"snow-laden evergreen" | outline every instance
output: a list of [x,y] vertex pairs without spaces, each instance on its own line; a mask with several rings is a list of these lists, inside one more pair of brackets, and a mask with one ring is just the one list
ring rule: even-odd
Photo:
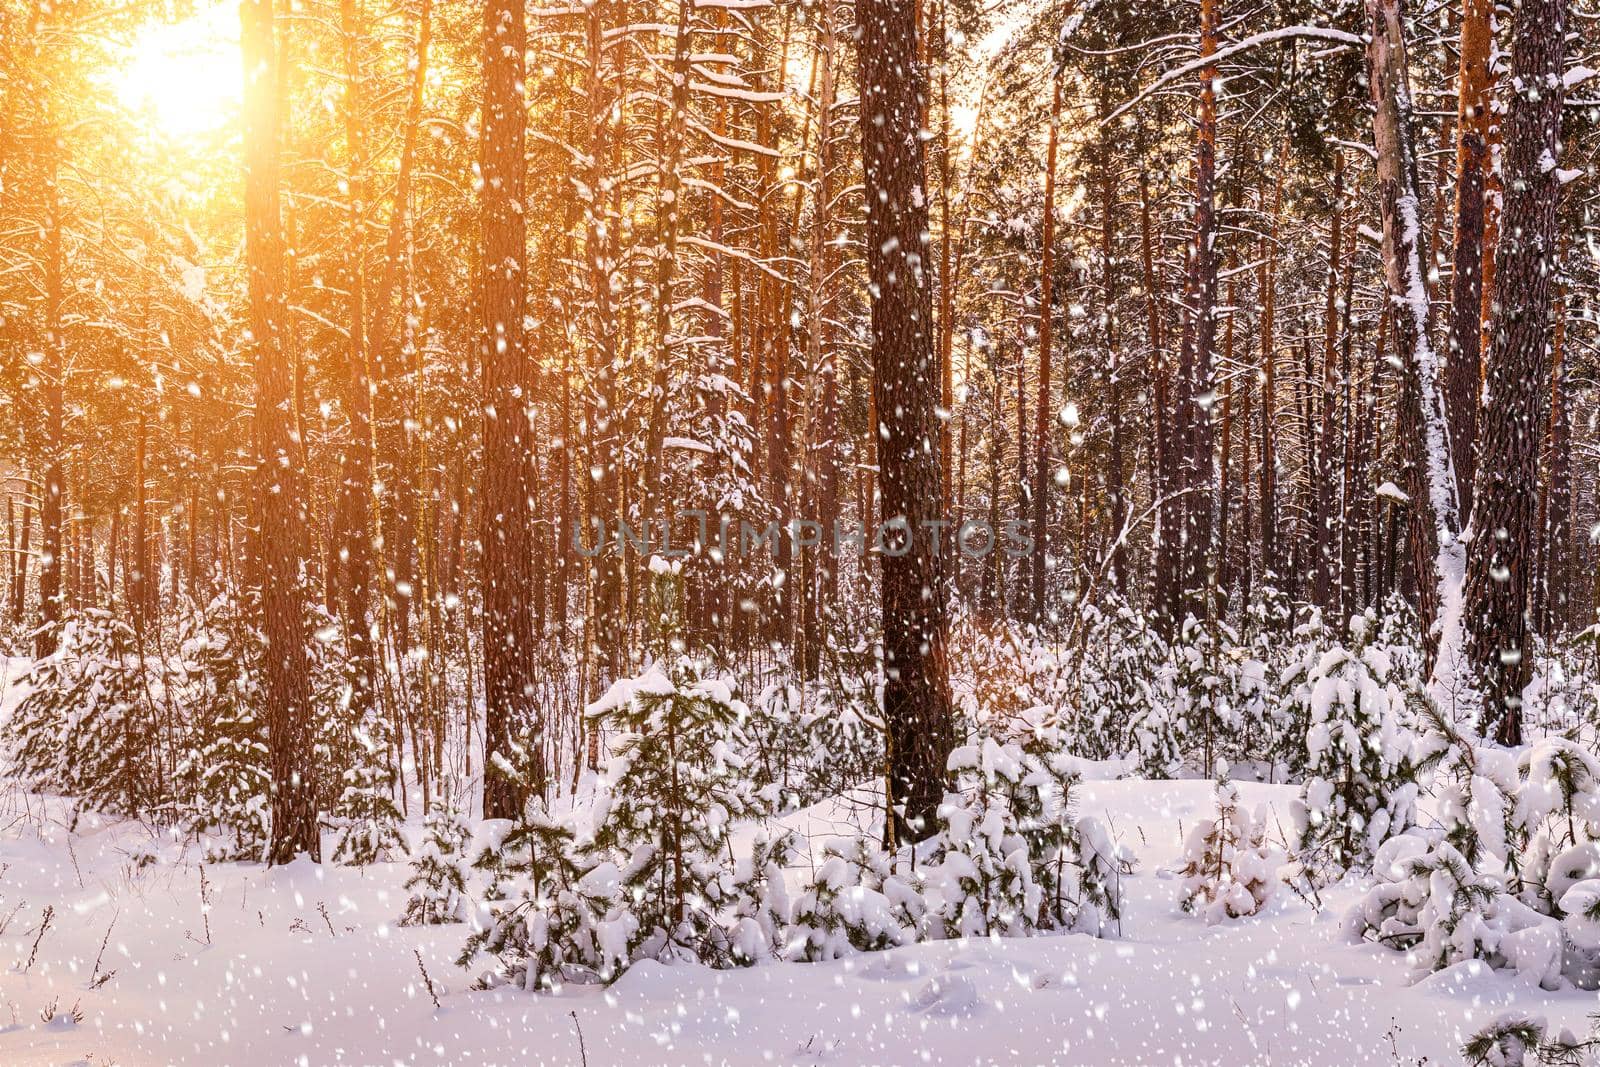
[[1252,813],[1241,805],[1237,786],[1222,774],[1215,788],[1216,818],[1197,823],[1184,843],[1183,864],[1177,872],[1181,879],[1181,907],[1202,917],[1209,924],[1256,914],[1270,902],[1280,884],[1279,869],[1285,858],[1283,850],[1269,841],[1264,811]]
[[1346,644],[1312,645],[1289,679],[1289,722],[1305,724],[1305,780],[1293,811],[1295,856],[1305,876],[1315,884],[1335,879],[1350,870],[1367,870],[1384,841],[1403,832],[1414,821],[1417,792],[1413,728],[1388,649],[1374,641],[1373,618],[1357,614],[1349,620]]

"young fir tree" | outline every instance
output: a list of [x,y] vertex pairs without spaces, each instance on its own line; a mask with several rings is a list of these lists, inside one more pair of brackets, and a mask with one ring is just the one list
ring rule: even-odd
[[703,677],[701,665],[685,656],[665,668],[655,665],[638,678],[621,680],[588,709],[592,724],[610,737],[613,756],[602,772],[602,788],[594,810],[593,848],[616,871],[616,902],[603,925],[603,938],[614,965],[620,969],[639,959],[693,959],[722,964],[732,959],[723,913],[733,896],[729,833],[735,820],[761,815],[771,807],[775,786],[760,796],[750,782],[745,725],[751,713],[720,679]]
[[1182,880],[1182,908],[1200,915],[1209,924],[1255,914],[1267,904],[1279,884],[1277,869],[1284,855],[1267,841],[1265,816],[1260,811],[1253,817],[1240,803],[1237,785],[1228,780],[1224,771],[1219,777],[1216,787],[1217,818],[1199,823],[1191,830],[1184,847],[1184,862],[1177,872]]
[[1375,869],[1378,880],[1345,918],[1348,934],[1407,951],[1419,975],[1473,959],[1513,970],[1550,990],[1567,980],[1586,988],[1600,987],[1600,948],[1592,933],[1593,903],[1586,888],[1600,862],[1595,816],[1600,813],[1600,767],[1592,756],[1565,738],[1546,738],[1519,754],[1463,735],[1431,701],[1423,701],[1422,713],[1427,729],[1419,749],[1419,765],[1434,772],[1437,822],[1388,841],[1378,852]]
[[540,800],[532,799],[519,822],[498,821],[490,824],[492,837],[473,865],[490,877],[484,892],[485,922],[468,938],[457,963],[468,968],[481,951],[496,956],[497,966],[479,978],[480,986],[491,987],[509,983],[530,991],[552,989],[565,981],[606,981],[621,973],[602,949],[599,927],[614,896],[614,879],[598,867],[592,852],[579,842],[571,827],[551,815]]
[[1413,822],[1417,788],[1407,708],[1393,677],[1389,653],[1371,640],[1371,619],[1359,614],[1349,621],[1350,646],[1335,645],[1318,653],[1294,691],[1295,717],[1306,720],[1306,780],[1291,810],[1297,835],[1294,855],[1313,882],[1335,879],[1350,869],[1368,867],[1382,841],[1403,832]]
[[411,873],[403,887],[412,892],[399,923],[405,926],[449,924],[463,921],[467,891],[466,852],[471,836],[471,830],[460,808],[441,799],[433,804],[425,817],[423,839],[411,861]]
[[176,772],[182,786],[184,818],[192,833],[210,838],[209,860],[261,860],[270,835],[268,747],[261,705],[261,659],[265,650],[259,634],[229,596],[218,596],[204,610],[186,615],[180,649],[185,673],[184,700],[195,716],[192,741]]
[[361,866],[390,861],[408,851],[400,829],[401,816],[394,800],[394,777],[386,722],[380,714],[366,716],[366,722],[351,731],[351,743],[345,746],[347,758],[341,777],[343,787],[328,819],[336,835],[332,862]]
[[1081,685],[1072,706],[1079,710],[1072,720],[1074,751],[1089,759],[1133,757],[1138,763],[1138,773],[1152,777],[1165,777],[1175,773],[1180,758],[1171,710],[1156,695],[1156,681],[1168,650],[1145,616],[1118,597],[1111,598],[1104,609],[1085,604],[1084,658],[1081,667]]
[[159,740],[150,704],[152,660],[141,654],[133,628],[109,611],[88,608],[53,624],[52,652],[36,661],[23,681],[27,691],[1,733],[16,775],[43,788],[78,798],[84,807],[131,815],[155,814],[167,808],[171,786],[153,755]]
[[857,836],[844,843],[829,843],[821,866],[794,903],[792,921],[784,949],[785,958],[815,961],[836,959],[855,952],[878,951],[918,941],[927,910],[921,875],[909,864],[909,854],[897,859],[868,838]]

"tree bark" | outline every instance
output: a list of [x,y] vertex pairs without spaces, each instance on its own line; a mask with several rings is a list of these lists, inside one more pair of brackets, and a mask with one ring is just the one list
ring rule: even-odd
[[1051,476],[1050,429],[1053,323],[1053,290],[1055,229],[1054,208],[1063,84],[1062,70],[1053,71],[1052,99],[1050,106],[1042,216],[1040,276],[1040,300],[1038,316],[1039,362],[1035,416],[1032,506],[1032,529],[1030,607],[1033,623],[1041,625],[1047,620],[1045,580],[1049,552],[1048,505]]
[[1409,496],[1409,539],[1430,671],[1439,692],[1449,689],[1460,641],[1459,583],[1463,569],[1463,553],[1458,538],[1457,490],[1437,355],[1426,334],[1429,307],[1423,263],[1428,261],[1427,238],[1422,231],[1401,0],[1367,0],[1369,35],[1367,54],[1369,90],[1375,109],[1373,124],[1386,279],[1402,379],[1401,434],[1406,466],[1405,489]]
[[893,0],[860,0],[858,7],[861,122],[867,217],[867,255],[871,292],[871,347],[881,475],[880,514],[884,526],[905,525],[882,558],[884,712],[888,733],[890,823],[895,840],[913,840],[933,832],[947,780],[946,762],[955,739],[946,671],[946,623],[939,554],[941,509],[940,428],[936,410],[940,384],[932,333],[932,304],[925,260],[928,224],[923,143],[918,135],[926,78],[916,61],[916,26],[913,6]]
[[289,863],[302,853],[321,859],[314,776],[304,761],[313,746],[301,570],[302,528],[305,524],[301,443],[294,430],[290,368],[284,344],[286,318],[284,240],[279,198],[279,115],[275,71],[276,32],[271,0],[242,0],[240,7],[245,119],[245,248],[249,296],[249,327],[255,366],[256,528],[251,572],[259,582],[259,605],[268,652],[265,689],[271,786],[271,836],[267,857],[269,864]]
[[1505,189],[1497,268],[1497,291],[1486,363],[1484,401],[1479,413],[1480,453],[1466,579],[1467,657],[1482,687],[1484,719],[1502,744],[1517,745],[1522,741],[1521,693],[1531,674],[1529,599],[1540,534],[1534,515],[1545,398],[1549,387],[1553,284],[1557,269],[1556,217],[1560,191],[1559,163],[1566,0],[1523,0],[1515,12],[1512,83],[1516,85],[1506,121]]
[[482,341],[484,464],[481,512],[485,702],[484,817],[520,819],[529,790],[539,794],[545,785],[542,752],[532,697],[536,629],[533,614],[531,487],[533,482],[527,340],[524,328],[526,235],[524,158],[527,116],[523,85],[526,38],[525,9],[520,0],[488,0],[484,16],[484,90],[481,139]]
[[1472,506],[1471,484],[1474,476],[1474,448],[1481,388],[1481,358],[1485,207],[1489,126],[1491,29],[1493,0],[1464,0],[1461,17],[1458,86],[1456,184],[1448,378],[1448,399],[1453,456],[1460,489],[1462,513],[1469,513]]
[[52,126],[46,131],[47,143],[45,262],[45,351],[40,370],[44,385],[45,417],[42,440],[43,494],[40,510],[39,629],[35,642],[35,656],[42,657],[56,650],[58,635],[55,624],[62,618],[62,575],[65,456],[64,424],[65,410],[65,341],[62,322],[63,283],[62,218],[60,199],[60,148],[57,130]]
[[[1217,259],[1215,201],[1217,113],[1215,90],[1217,67],[1209,64],[1200,70],[1194,177],[1194,215],[1185,298],[1185,319],[1171,411],[1174,424],[1168,451],[1173,499],[1163,510],[1161,538],[1157,558],[1157,609],[1170,637],[1189,613],[1204,619],[1210,612],[1214,486],[1213,364],[1216,329]],[[1200,0],[1200,54],[1203,59],[1216,53],[1220,0]]]

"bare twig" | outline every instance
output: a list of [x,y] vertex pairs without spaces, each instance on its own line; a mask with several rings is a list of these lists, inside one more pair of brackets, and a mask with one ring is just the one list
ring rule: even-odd
[[43,938],[53,922],[55,912],[53,906],[46,905],[43,915],[43,920],[33,943],[28,960],[23,970],[25,974],[36,961],[39,948]]
[[420,954],[420,950],[414,949],[414,954],[426,988],[437,1011],[442,1006],[435,986]]
[[119,915],[114,914],[105,934],[94,964],[89,985],[90,990],[96,989],[110,981],[115,975],[115,970],[108,971],[102,974],[100,969],[104,953],[108,945],[110,936]]
[[570,1011],[569,1014],[573,1021],[578,1036],[580,1048],[580,1061],[581,1067],[588,1067],[586,1051],[586,1046],[581,1026],[575,1011]]

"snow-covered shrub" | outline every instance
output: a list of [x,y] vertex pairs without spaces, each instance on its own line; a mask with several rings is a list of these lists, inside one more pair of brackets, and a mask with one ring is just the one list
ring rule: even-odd
[[944,931],[931,936],[1020,935],[1037,930],[1077,930],[1103,937],[1120,916],[1120,857],[1096,819],[1072,816],[1070,792],[1080,777],[1074,760],[1063,751],[1061,731],[1049,723],[1032,726],[1021,741],[984,737],[951,753],[948,764],[962,789],[948,796],[940,810],[941,828],[933,846],[939,863],[928,879],[940,888],[939,900],[930,913],[930,921],[944,924]]
[[1350,869],[1368,867],[1382,841],[1403,832],[1413,822],[1417,789],[1409,715],[1386,650],[1372,641],[1371,618],[1358,614],[1349,621],[1349,647],[1338,643],[1321,651],[1302,673],[1290,698],[1296,709],[1291,718],[1305,720],[1305,782],[1291,810],[1297,835],[1295,857],[1313,883],[1335,879]]
[[1216,785],[1217,818],[1200,823],[1190,831],[1184,850],[1184,862],[1178,873],[1182,879],[1182,908],[1200,915],[1209,924],[1255,914],[1270,900],[1279,883],[1277,871],[1284,858],[1282,851],[1268,843],[1264,813],[1258,812],[1253,816],[1241,806],[1237,786],[1223,777]]
[[181,789],[178,800],[181,816],[191,832],[206,840],[208,861],[260,860],[270,835],[270,768],[258,670],[265,643],[232,596],[219,596],[202,611],[187,612],[180,621],[179,657],[184,675],[181,701],[191,717],[187,745],[175,772]]
[[390,861],[407,850],[400,828],[401,817],[393,798],[395,778],[387,719],[376,709],[351,731],[354,744],[345,746],[346,760],[341,776],[343,788],[327,820],[336,834],[332,862],[359,866]]
[[123,814],[146,815],[168,810],[172,783],[159,749],[160,737],[153,697],[161,688],[159,657],[144,654],[133,628],[106,610],[88,609],[71,615],[55,625],[56,651],[38,660],[21,682],[29,689],[0,733],[15,775],[40,787],[79,798],[85,806]]
[[749,741],[743,731],[751,713],[720,678],[703,676],[701,664],[684,656],[667,668],[652,666],[639,676],[620,680],[588,709],[589,717],[610,736],[613,756],[596,782],[589,834],[582,836],[534,800],[522,820],[488,845],[476,864],[490,876],[483,898],[489,921],[469,940],[459,962],[466,967],[480,950],[498,956],[499,966],[481,981],[490,985],[509,981],[528,989],[548,988],[561,981],[612,981],[638,960],[694,960],[713,966],[743,965],[773,957],[786,942],[790,909],[781,873],[795,845],[791,836],[758,837],[747,853],[737,854],[729,835],[735,821],[769,814],[777,788],[758,789],[749,781]]
[[728,835],[734,820],[765,814],[772,804],[774,789],[761,796],[749,781],[748,742],[743,728],[751,713],[720,678],[702,677],[700,665],[686,657],[666,669],[654,665],[640,677],[619,681],[587,712],[612,738],[613,757],[604,769],[594,811],[593,847],[617,867],[619,902],[607,920],[609,937],[629,962],[644,958],[725,962],[732,952],[721,913],[732,895],[733,863]]
[[[1042,899],[1034,880],[1027,841],[1021,836],[1007,796],[986,781],[971,798],[958,793],[946,797],[938,812],[941,825],[939,862],[930,875],[940,892],[930,919],[942,928],[942,936],[971,937],[992,935],[1019,936],[1030,933]],[[1000,771],[1001,780],[1012,786],[1016,781],[1003,778],[1008,766]]]
[[1479,1030],[1464,1045],[1461,1051],[1469,1067],[1586,1067],[1596,1062],[1596,1055],[1600,1050],[1600,1037],[1578,1038],[1566,1027],[1547,1041],[1548,1023],[1543,1017],[1508,1013],[1501,1015]]
[[751,715],[745,731],[752,745],[754,782],[761,787],[777,785],[779,798],[776,810],[785,811],[841,794],[882,772],[883,733],[870,713],[874,699],[873,678],[859,676],[849,668],[867,658],[864,649],[842,652],[830,644],[820,652],[819,680],[808,685],[785,670],[764,686],[750,706]]
[[1224,752],[1231,754],[1231,744],[1243,725],[1235,705],[1233,669],[1237,665],[1230,653],[1238,643],[1231,629],[1219,621],[1205,624],[1191,615],[1184,618],[1177,640],[1171,646],[1169,662],[1162,673],[1163,696],[1170,709],[1179,744],[1190,765],[1208,770]]
[[1586,988],[1600,987],[1600,937],[1596,937],[1596,878],[1600,870],[1600,768],[1593,756],[1566,738],[1548,736],[1517,752],[1464,737],[1430,701],[1421,706],[1428,729],[1419,748],[1422,765],[1434,771],[1438,824],[1413,830],[1385,845],[1375,866],[1379,881],[1345,919],[1349,933],[1407,950],[1420,975],[1473,958],[1516,971],[1547,988],[1558,988],[1563,979]]
[[1507,910],[1510,901],[1500,880],[1477,869],[1438,830],[1414,830],[1381,845],[1374,867],[1377,883],[1346,916],[1346,929],[1356,938],[1367,937],[1394,948],[1405,949],[1418,976],[1471,959],[1483,959],[1494,965],[1507,965],[1501,950],[1502,938],[1509,929]]
[[480,952],[496,956],[497,967],[479,977],[481,987],[513,984],[528,991],[549,990],[564,981],[601,981],[613,979],[627,963],[626,945],[602,942],[601,925],[614,900],[618,874],[614,866],[600,863],[592,851],[579,842],[572,828],[551,815],[540,800],[533,799],[519,822],[498,822],[485,825],[490,837],[473,866],[489,875],[481,914],[457,961],[461,967],[470,967]]
[[1424,674],[1424,654],[1420,620],[1414,606],[1399,592],[1392,592],[1375,611],[1374,644],[1387,650],[1390,657],[1392,674],[1398,678],[1421,678]]
[[796,900],[783,951],[785,958],[814,961],[835,959],[853,952],[876,951],[918,941],[926,908],[921,889],[921,877],[910,870],[909,853],[898,860],[866,838],[857,836],[843,843],[830,844],[813,878]]
[[457,806],[436,800],[425,815],[423,839],[411,861],[411,872],[403,886],[412,892],[400,921],[403,926],[448,924],[463,921],[467,888],[465,867],[471,832],[463,813]]
[[739,857],[734,874],[731,905],[730,953],[734,962],[744,964],[776,958],[783,952],[789,936],[793,905],[788,893],[784,871],[793,861],[800,842],[796,834],[785,832],[771,838],[758,833],[748,853]]
[[1162,778],[1176,774],[1181,764],[1181,721],[1159,691],[1159,678],[1169,654],[1166,645],[1144,615],[1122,602],[1113,602],[1103,611],[1086,605],[1081,695],[1076,714],[1070,721],[1072,751],[1088,758],[1133,757],[1142,776]]

